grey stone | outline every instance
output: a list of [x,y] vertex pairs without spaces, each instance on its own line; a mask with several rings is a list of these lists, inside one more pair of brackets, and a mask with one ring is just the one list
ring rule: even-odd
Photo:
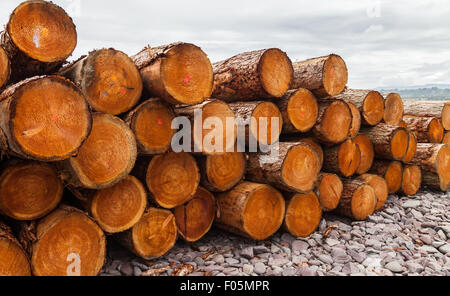
[[249,260],[253,258],[254,256],[254,251],[253,247],[248,247],[241,250],[240,255],[241,256],[244,258],[248,259]]
[[221,271],[225,268],[223,266],[219,265],[210,265],[206,267],[205,266],[204,271],[208,272],[217,271]]
[[203,257],[196,257],[194,260],[194,262],[198,265],[196,266],[201,266],[205,265],[205,261],[201,258]]
[[365,267],[372,268],[382,267],[381,266],[381,258],[371,257],[367,257],[362,263]]
[[298,270],[299,275],[304,276],[316,276],[317,274],[317,272],[309,267],[300,267]]
[[281,240],[286,242],[290,244],[294,241],[295,241],[295,237],[294,237],[288,233],[284,233],[281,237]]
[[403,208],[416,208],[420,206],[421,204],[422,203],[418,200],[409,200],[407,201],[402,204]]
[[282,266],[290,262],[288,259],[284,258],[279,258],[281,259],[274,259],[269,261],[268,265],[273,266]]
[[220,264],[224,263],[225,259],[224,256],[219,254],[219,255],[214,256],[213,259],[214,262]]
[[239,264],[240,262],[240,261],[234,258],[226,258],[225,261],[226,262],[231,265],[234,264]]
[[133,269],[133,275],[137,277],[141,276],[142,272],[142,270],[138,267],[135,266]]
[[425,245],[420,247],[419,246],[418,250],[423,252],[430,253],[435,253],[440,252],[435,248],[431,246]]
[[253,246],[253,251],[255,255],[259,255],[265,253],[269,253],[270,251],[267,247],[263,246],[255,246],[254,248]]
[[445,255],[446,254],[450,253],[450,244],[446,244],[442,246],[439,249],[439,251]]
[[266,267],[263,263],[259,262],[254,265],[254,272],[260,275],[265,273],[266,271]]
[[244,264],[242,268],[244,273],[248,275],[251,275],[253,273],[254,269],[254,267],[252,265],[248,264]]
[[413,262],[408,262],[407,261],[406,266],[410,272],[415,273],[421,273],[424,269],[425,268],[421,265],[417,263]]
[[358,267],[355,263],[350,262],[346,264],[345,264],[342,270],[342,272],[348,275],[351,274],[355,274],[360,272],[360,271]]
[[317,256],[319,260],[325,263],[332,264],[334,262],[332,257],[328,255],[324,254],[320,254],[322,255]]
[[292,242],[292,252],[295,253],[300,253],[300,252],[308,249],[309,247],[308,243],[305,242],[300,240],[294,240],[296,241]]
[[390,271],[395,273],[399,273],[403,271],[403,267],[401,265],[398,261],[394,261],[387,263],[385,266],[386,269],[390,270]]
[[325,242],[331,247],[338,245],[340,243],[339,241],[334,239],[328,238]]
[[271,253],[277,253],[281,251],[281,249],[277,246],[274,244],[272,244],[271,249]]
[[127,262],[123,264],[122,265],[120,269],[120,271],[123,275],[128,276],[132,276],[133,274],[133,268],[130,262]]
[[288,268],[287,268],[282,271],[282,275],[285,276],[292,276],[296,275],[297,270],[294,268],[290,267]]

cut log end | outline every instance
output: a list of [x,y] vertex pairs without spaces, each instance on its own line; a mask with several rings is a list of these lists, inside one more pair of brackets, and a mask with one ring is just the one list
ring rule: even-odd
[[304,138],[299,141],[302,142],[303,142],[308,144],[312,146],[315,151],[318,155],[320,160],[320,167],[324,166],[323,165],[324,159],[324,152],[321,145],[315,139],[311,137],[307,138]]
[[352,103],[348,103],[352,116],[352,121],[349,132],[349,137],[352,138],[353,138],[357,136],[360,130],[361,126],[361,114],[358,108]]
[[108,233],[115,233],[122,232],[131,228],[140,220],[147,206],[147,195],[144,187],[139,180],[132,176],[128,176],[120,182],[109,188],[98,191],[93,197],[90,206],[90,211],[93,217],[104,231]]
[[282,97],[288,90],[292,80],[293,76],[293,70],[292,63],[288,56],[284,52],[279,49],[273,48],[265,51],[261,58],[259,62],[258,67],[263,88],[270,96],[278,98]]
[[411,161],[414,157],[416,153],[417,149],[417,139],[415,133],[414,133],[410,131],[408,133],[408,146],[407,151],[403,159],[403,162],[407,163]]
[[315,124],[317,120],[318,114],[318,106],[317,101],[313,94],[308,90],[301,88],[291,95],[287,107],[287,114],[290,122],[298,131],[303,132],[308,132]]
[[2,258],[0,261],[0,276],[30,276],[31,274],[30,265],[26,256],[22,248],[17,244],[5,238],[0,237],[0,258]]
[[37,0],[38,1],[28,1],[24,2],[17,7],[11,15],[9,22],[6,29],[14,44],[24,53],[31,58],[46,63],[62,61],[71,55],[77,44],[77,35],[75,27],[71,19],[62,8],[50,2]]
[[120,119],[108,114],[97,113],[93,115],[93,124],[91,133],[86,141],[80,148],[77,156],[70,159],[70,164],[78,179],[81,187],[93,189],[101,189],[109,187],[115,184],[127,176],[131,171],[134,166],[137,155],[137,150],[135,136],[129,127]]
[[388,190],[389,194],[393,194],[399,191],[401,188],[403,173],[403,167],[401,163],[397,161],[393,161],[388,167],[385,173],[384,177],[386,181],[388,186]]
[[372,215],[375,209],[377,202],[375,191],[370,185],[362,185],[354,192],[351,204],[351,209],[353,216],[356,220],[365,220],[368,216]]
[[223,154],[207,156],[206,161],[206,168],[205,172],[207,181],[205,180],[210,186],[207,187],[212,187],[213,191],[223,192],[228,190],[234,187],[243,177],[245,173],[246,165],[246,159],[244,153],[236,152],[232,152]]
[[356,137],[355,137],[354,141],[358,146],[360,150],[361,154],[360,164],[357,169],[356,172],[358,174],[364,174],[369,171],[372,166],[374,160],[375,154],[372,142],[370,140],[366,135],[361,134]]
[[388,198],[388,185],[385,179],[382,177],[376,175],[370,174],[363,174],[365,175],[361,175],[361,179],[368,184],[374,189],[377,200],[377,204],[375,208],[375,210],[379,210],[383,207],[386,202]]
[[442,124],[440,120],[436,118],[433,118],[430,123],[428,127],[427,135],[429,143],[442,143],[442,142],[444,135],[444,129]]
[[319,138],[327,142],[332,143],[339,143],[343,141],[348,137],[351,126],[352,118],[351,111],[347,104],[343,101],[338,100],[330,104],[326,110],[321,121],[318,126],[316,124],[316,129],[320,136]]
[[16,220],[26,221],[41,218],[56,208],[62,197],[63,193],[63,185],[58,176],[55,169],[50,165],[42,163],[21,163],[9,166],[5,169],[0,177],[0,212]]
[[345,62],[339,55],[331,54],[328,58],[324,65],[323,82],[324,88],[326,93],[330,96],[334,96],[340,94],[344,90],[346,85],[348,81],[348,70],[346,66]]
[[408,148],[409,138],[408,132],[404,129],[399,128],[401,129],[396,130],[393,135],[390,143],[390,147],[392,155],[395,160],[402,160],[405,156],[407,152]]
[[166,154],[155,156],[151,161],[147,171],[146,181],[149,189],[156,202],[163,208],[171,209],[184,204],[190,200],[197,190],[200,179],[199,169],[195,160],[189,153],[175,153],[171,152]]
[[8,82],[11,72],[11,66],[8,55],[2,47],[0,47],[0,88],[1,88]]
[[215,208],[215,198],[210,192],[203,188],[199,187],[193,198],[187,203],[174,209],[175,218],[179,233],[187,242],[195,242],[202,238],[210,229],[214,220],[216,211]]
[[372,126],[376,125],[382,121],[385,112],[384,99],[379,92],[375,91],[370,91],[366,97],[363,104],[362,109],[362,115],[364,119],[367,124]]
[[443,139],[442,143],[445,144],[450,145],[450,132],[446,132],[446,133]]
[[298,237],[306,237],[313,233],[319,226],[322,216],[322,209],[317,196],[314,192],[312,192],[305,194],[296,194],[289,200],[286,206],[285,226],[291,235]]
[[385,123],[393,125],[399,125],[403,118],[404,110],[403,102],[402,99],[399,94],[393,93],[391,93],[386,96],[385,103],[385,110],[383,118]]
[[360,166],[361,160],[361,152],[359,146],[352,140],[348,140],[340,145],[338,153],[338,164],[339,170],[344,177],[349,177],[355,174],[357,170]]
[[333,174],[323,173],[318,184],[317,189],[320,204],[325,211],[331,211],[337,208],[339,204],[340,199],[342,195],[343,188],[343,184],[341,180],[337,175]]
[[[281,133],[283,124],[282,117],[281,113],[278,107],[274,104],[270,102],[262,102],[255,108],[252,114],[253,119],[250,124],[250,131],[253,136],[257,139],[260,144],[265,145],[270,145],[278,141],[279,137]],[[275,126],[272,127],[272,120],[275,123],[276,120],[278,120],[278,130]]]
[[404,194],[408,195],[412,195],[416,194],[419,190],[422,182],[422,176],[420,167],[413,165],[409,165],[411,166],[405,166],[403,172],[402,184],[401,189]]
[[437,157],[437,172],[439,176],[441,190],[446,191],[450,190],[450,146],[444,145],[439,151],[439,153]]
[[442,116],[441,118],[443,126],[446,129],[444,130],[450,131],[450,103],[445,103],[445,104],[442,111]]

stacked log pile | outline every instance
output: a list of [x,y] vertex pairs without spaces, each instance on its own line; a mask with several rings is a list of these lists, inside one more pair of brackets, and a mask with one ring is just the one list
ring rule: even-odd
[[[105,261],[106,237],[116,240],[136,255],[148,260],[162,256],[174,246],[178,238],[192,243],[201,239],[213,226],[255,240],[265,240],[282,228],[297,237],[307,237],[317,229],[324,212],[332,212],[362,221],[384,206],[389,194],[415,195],[422,185],[447,192],[450,182],[450,102],[405,102],[395,93],[383,95],[376,91],[347,88],[348,70],[343,59],[335,54],[293,63],[283,50],[272,48],[242,53],[220,62],[212,64],[203,50],[194,44],[179,42],[157,47],[148,46],[132,57],[114,49],[95,50],[71,63],[63,65],[76,46],[76,30],[69,16],[57,5],[40,0],[22,2],[11,15],[0,42],[0,147],[3,157],[0,168],[0,275],[97,275]],[[186,138],[179,133],[187,122],[192,133]],[[223,126],[216,137],[211,136],[218,124]],[[172,124],[179,118],[183,124]],[[195,119],[200,111],[203,118]]]

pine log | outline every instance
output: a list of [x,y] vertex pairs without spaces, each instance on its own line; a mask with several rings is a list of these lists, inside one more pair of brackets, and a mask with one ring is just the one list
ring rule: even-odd
[[422,101],[404,100],[404,107],[405,115],[413,116],[426,117],[434,117],[440,119],[442,123],[445,130],[450,130],[450,102],[446,101]]
[[211,192],[224,192],[229,190],[239,183],[244,177],[247,162],[245,154],[240,152],[230,152],[220,155],[208,155],[199,157],[198,162],[200,170],[202,176],[201,181],[202,185]]
[[319,103],[319,113],[317,123],[313,129],[313,133],[318,140],[322,143],[332,145],[341,143],[347,139],[350,133],[350,130],[352,126],[352,113],[348,104],[341,100],[321,100]]
[[375,160],[373,165],[369,173],[377,175],[382,177],[386,180],[388,188],[388,193],[393,194],[397,192],[401,189],[403,174],[403,166],[401,162],[395,161],[379,160]]
[[114,238],[122,245],[136,255],[146,260],[151,260],[162,256],[172,249],[176,242],[178,234],[177,233],[177,226],[175,220],[175,216],[168,210],[156,208],[149,208],[138,223],[131,229],[124,232],[113,235]]
[[157,98],[152,98],[147,100],[125,115],[124,120],[129,126],[134,133],[136,138],[138,153],[147,155],[160,154],[166,153],[170,149],[172,137],[175,133],[171,126],[175,116],[172,107],[168,105],[163,101]]
[[326,173],[321,173],[318,178],[316,185],[316,192],[323,210],[324,211],[331,211],[337,208],[342,194],[343,188],[343,184],[341,179],[338,175],[334,174]]
[[106,249],[106,242],[105,235],[99,226],[88,216],[84,212],[72,207],[63,205],[38,222],[22,223],[19,239],[31,258],[32,273],[36,276],[94,276],[99,273],[105,261]]
[[29,260],[26,254],[21,245],[17,239],[13,234],[11,228],[5,224],[0,220],[0,276],[31,276],[31,268]]
[[255,182],[266,183],[285,191],[291,192],[306,193],[314,189],[314,186],[321,169],[319,156],[312,146],[303,142],[280,142],[277,147],[273,147],[273,151],[265,153],[263,152],[249,154],[247,169],[246,179]]
[[230,106],[221,100],[212,100],[207,100],[200,104],[187,106],[177,106],[174,110],[177,117],[186,117],[190,120],[192,129],[192,144],[193,148],[192,152],[200,152],[204,154],[222,154],[226,152],[233,152],[236,143],[237,135],[236,119],[235,114]]
[[322,98],[337,95],[343,91],[348,81],[348,71],[345,62],[340,56],[333,54],[332,55],[309,59],[305,61],[297,62],[293,63],[294,71],[294,76],[292,84],[292,88],[305,88],[310,90],[318,97]]
[[4,85],[6,85],[10,78],[11,72],[11,64],[8,56],[5,50],[0,45],[0,89],[2,89]]
[[139,72],[136,66],[130,58],[123,52],[111,48],[105,49],[95,50],[59,70],[58,74],[69,79],[79,86],[85,95],[92,109],[98,112],[106,113],[114,115],[118,115],[128,111],[135,106],[141,97],[143,86],[142,80]]
[[364,174],[360,176],[360,179],[368,184],[374,189],[377,200],[377,204],[375,210],[380,210],[385,204],[388,198],[388,194],[389,194],[388,190],[388,185],[386,181],[383,177],[377,175],[371,174]]
[[414,132],[416,136],[419,143],[442,143],[444,135],[444,129],[439,119],[430,117],[419,117],[405,116],[403,119],[407,126],[410,131]]
[[62,178],[68,186],[77,188],[78,187],[97,190],[110,187],[122,180],[128,175],[134,166],[137,155],[137,150],[135,136],[129,127],[119,118],[108,114],[96,113],[93,116],[93,121],[92,130],[87,140],[80,148],[76,156],[62,162],[58,163]]
[[409,164],[415,165],[420,167],[422,172],[422,184],[435,189],[445,191],[449,191],[450,179],[450,146],[442,144],[435,144],[419,143],[417,146],[417,151],[415,156]]
[[372,143],[369,137],[365,135],[361,134],[358,135],[358,136],[353,139],[355,140],[353,140],[360,150],[361,154],[360,160],[360,164],[355,172],[360,175],[364,174],[369,171],[372,166],[374,160],[375,154],[374,148]]
[[287,134],[296,133],[305,133],[311,130],[316,123],[318,115],[318,104],[314,95],[308,90],[302,88],[288,91],[281,99],[276,101],[276,103],[281,112],[283,120],[283,128],[282,132]]
[[91,131],[92,119],[88,105],[83,94],[73,83],[59,76],[44,76],[31,78],[6,88],[0,95],[0,128],[6,140],[7,151],[3,151],[16,156],[41,161],[58,161],[66,159],[74,155],[85,140]]
[[336,210],[336,212],[352,219],[361,221],[366,219],[366,218],[374,213],[377,203],[377,198],[374,190],[371,186],[359,179],[347,179],[343,181],[344,187],[341,199],[338,207]]
[[352,103],[347,103],[349,108],[351,112],[352,118],[352,122],[350,128],[348,137],[352,139],[356,137],[358,134],[360,130],[361,126],[361,114],[357,107]]
[[362,154],[360,149],[356,142],[350,139],[339,145],[324,149],[324,161],[323,170],[326,172],[334,173],[344,177],[349,177],[354,175],[359,167],[361,163],[361,156]]
[[193,198],[200,181],[200,173],[195,159],[189,154],[184,152],[180,153],[169,152],[169,153],[153,157],[148,167],[146,175],[146,183],[148,188],[151,193],[151,198],[160,206],[167,209],[171,209],[184,204]]
[[446,132],[443,139],[442,143],[445,144],[450,145],[450,132]]
[[422,180],[421,170],[420,167],[413,165],[407,165],[404,167],[403,174],[401,190],[404,194],[409,196],[412,195],[416,194],[419,190],[421,186]]
[[286,213],[284,221],[284,227],[293,237],[307,237],[313,233],[319,226],[322,216],[322,208],[317,195],[313,191],[305,194],[298,193],[291,196],[287,197],[286,208]]
[[282,225],[285,214],[285,201],[282,194],[269,185],[246,182],[243,182],[230,191],[217,195],[217,212],[215,225],[222,229],[232,233],[256,240],[265,240],[276,232]]
[[56,208],[61,200],[63,193],[63,185],[54,167],[48,164],[26,161],[18,161],[12,160],[3,164],[2,171],[0,178],[0,213],[16,220],[26,221],[38,219],[46,215]]
[[384,115],[383,117],[384,123],[392,125],[399,125],[401,122],[403,118],[404,112],[404,108],[403,101],[400,95],[396,93],[391,93],[387,95],[386,94],[385,101],[385,105],[384,103],[385,109]]
[[131,57],[136,64],[141,74],[144,86],[150,96],[161,98],[172,104],[198,104],[211,97],[213,86],[213,71],[211,63],[206,54],[198,47],[189,43],[178,42],[167,45],[151,48],[145,48],[137,54]]
[[320,167],[323,167],[324,159],[324,153],[321,144],[312,137],[307,137],[309,138],[304,138],[298,139],[299,142],[303,142],[308,144],[311,145],[319,156],[320,162]]
[[77,43],[77,34],[75,26],[72,20],[62,8],[48,1],[33,0],[23,2],[17,6],[11,15],[5,29],[1,34],[0,40],[0,44],[5,50],[11,62],[11,82],[15,83],[29,77],[52,73],[60,67],[67,58],[71,55],[75,48]]
[[409,141],[408,132],[403,128],[397,126],[385,124],[380,124],[374,127],[361,129],[361,133],[367,136],[373,144],[376,157],[391,160],[402,160],[405,156],[407,152],[408,148]]
[[406,153],[403,159],[401,160],[405,163],[407,163],[411,161],[415,155],[416,153],[417,145],[417,141],[418,143],[416,136],[414,132],[408,131],[408,148]]
[[210,192],[203,188],[199,187],[193,198],[189,202],[174,209],[174,214],[179,234],[186,242],[194,242],[199,240],[211,229],[216,213],[215,197]]
[[275,48],[260,50],[242,53],[222,61],[213,64],[214,74],[214,89],[212,97],[227,101],[241,101],[270,98],[281,98],[288,90],[293,77],[293,72],[292,63],[288,56],[282,50]]

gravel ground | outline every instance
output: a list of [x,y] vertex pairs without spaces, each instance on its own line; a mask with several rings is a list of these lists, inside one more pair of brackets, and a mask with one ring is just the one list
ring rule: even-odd
[[329,213],[325,213],[318,231],[308,238],[298,240],[282,230],[265,242],[256,242],[213,229],[201,240],[193,244],[188,244],[180,240],[172,250],[163,257],[150,262],[136,257],[110,240],[107,261],[100,275],[127,276],[172,275],[211,276],[255,276],[259,275],[272,276],[276,275],[291,276],[342,276],[353,275],[358,276],[391,275],[450,275],[450,193],[446,194],[428,191],[424,191],[412,197],[391,196],[382,211],[378,212],[363,222],[355,222]]

